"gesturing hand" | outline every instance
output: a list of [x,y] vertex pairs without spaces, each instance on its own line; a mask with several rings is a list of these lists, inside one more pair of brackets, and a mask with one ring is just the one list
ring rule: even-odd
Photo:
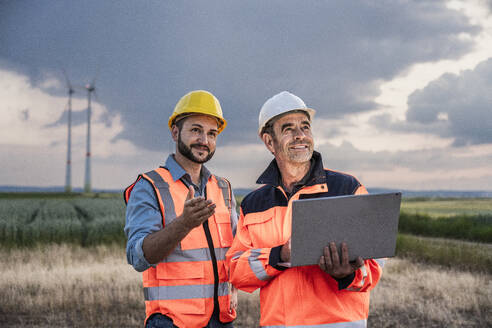
[[324,248],[324,252],[320,259],[319,264],[320,268],[325,272],[335,278],[340,279],[345,277],[351,274],[356,270],[364,265],[364,260],[359,256],[354,263],[350,263],[349,260],[348,248],[345,242],[341,244],[341,260],[340,260],[337,248],[335,243],[331,242],[329,245]]
[[194,190],[193,186],[189,186],[189,191],[186,200],[184,204],[183,212],[181,216],[185,224],[190,230],[200,225],[205,221],[212,215],[214,214],[216,205],[211,202],[213,201],[204,199],[202,196],[194,198]]

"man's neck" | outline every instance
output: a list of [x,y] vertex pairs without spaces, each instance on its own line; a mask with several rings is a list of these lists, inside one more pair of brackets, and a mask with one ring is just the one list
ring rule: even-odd
[[282,180],[282,184],[286,189],[287,192],[291,192],[295,184],[303,179],[305,175],[309,172],[310,166],[310,161],[302,163],[292,163],[278,162],[277,160],[277,165],[278,165]]
[[176,161],[190,176],[192,181],[195,185],[199,185],[200,181],[200,176],[202,165],[203,164],[196,163],[190,160],[182,155],[178,152],[176,152],[174,156],[174,157]]

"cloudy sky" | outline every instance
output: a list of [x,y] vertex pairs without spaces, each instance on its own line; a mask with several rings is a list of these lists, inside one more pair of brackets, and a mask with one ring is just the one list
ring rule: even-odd
[[[92,129],[92,185],[96,188],[122,188],[131,183],[139,172],[150,170],[161,164],[174,147],[167,128],[167,120],[179,98],[190,90],[205,89],[215,94],[221,102],[229,126],[220,136],[215,156],[208,165],[216,174],[229,177],[234,187],[254,188],[256,179],[272,158],[256,135],[259,109],[268,98],[285,89],[295,94],[317,111],[314,127],[316,147],[323,155],[325,167],[354,174],[367,186],[421,190],[426,189],[492,190],[492,2],[483,0],[443,1],[428,0],[412,1],[161,1],[0,1],[0,185],[47,186],[64,186],[67,139],[67,92],[63,68],[74,86],[82,86],[96,78],[97,98],[93,104]],[[77,88],[73,101],[73,130],[72,179],[74,187],[83,186],[87,106],[86,91]]]

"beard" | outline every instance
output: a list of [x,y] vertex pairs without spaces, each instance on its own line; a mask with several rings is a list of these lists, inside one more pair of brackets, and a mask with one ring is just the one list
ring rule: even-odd
[[[274,139],[274,146],[277,150],[276,153],[282,153],[285,158],[294,163],[304,163],[310,160],[312,156],[313,152],[313,143],[304,141],[298,142],[292,142],[286,145],[284,150],[278,140]],[[308,147],[305,152],[300,153],[294,152],[289,151],[289,147],[294,146],[297,144],[301,144],[306,143]]]
[[215,151],[211,152],[209,148],[207,146],[208,154],[204,159],[197,158],[192,152],[192,148],[196,146],[201,146],[202,148],[202,145],[198,144],[192,144],[188,147],[187,145],[183,143],[181,139],[181,135],[179,133],[178,138],[178,149],[181,154],[188,159],[193,162],[198,164],[202,164],[210,160],[213,156]]

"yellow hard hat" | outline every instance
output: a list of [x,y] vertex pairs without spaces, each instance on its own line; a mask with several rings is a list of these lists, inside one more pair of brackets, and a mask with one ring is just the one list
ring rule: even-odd
[[219,121],[218,132],[221,133],[228,123],[225,121],[220,104],[217,98],[210,92],[202,90],[196,90],[188,93],[181,98],[176,105],[174,110],[168,121],[169,128],[171,129],[177,117],[184,114],[193,114],[193,113],[213,116]]

